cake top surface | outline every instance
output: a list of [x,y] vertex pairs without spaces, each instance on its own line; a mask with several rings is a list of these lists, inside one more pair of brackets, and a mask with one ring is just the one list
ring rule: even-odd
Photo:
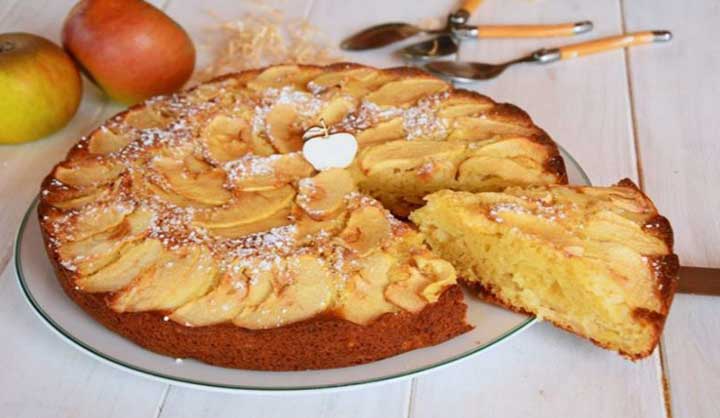
[[[392,215],[375,197],[372,185],[390,182],[400,172],[412,174],[402,188],[417,188],[421,196],[448,183],[494,183],[553,182],[567,178],[553,142],[520,110],[510,105],[500,105],[476,93],[454,89],[442,80],[408,68],[380,70],[353,64],[340,64],[327,67],[284,65],[225,76],[178,94],[153,98],[111,118],[76,144],[45,180],[41,195],[41,223],[50,251],[63,273],[71,277],[78,291],[107,294],[108,305],[116,311],[158,311],[187,326],[231,322],[247,328],[267,328],[301,320],[326,311],[363,324],[386,312],[418,311],[456,281],[453,268],[427,251],[418,232]],[[355,136],[361,153],[348,169],[316,170],[302,154],[304,132],[323,124],[329,133],[346,132]],[[309,301],[293,311],[287,303],[305,298]]]

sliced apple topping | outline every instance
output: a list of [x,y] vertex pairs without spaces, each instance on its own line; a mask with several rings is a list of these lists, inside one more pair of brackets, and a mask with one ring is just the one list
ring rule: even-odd
[[345,212],[341,212],[334,217],[324,220],[319,221],[312,218],[303,210],[298,207],[296,207],[292,214],[295,224],[295,239],[299,246],[313,241],[318,238],[318,235],[324,236],[334,236],[344,229],[346,217]]
[[246,308],[232,321],[235,325],[251,329],[264,329],[277,327],[310,318],[326,310],[332,304],[334,287],[331,274],[322,261],[313,256],[306,255],[287,259],[282,267],[282,275],[288,278],[286,285],[278,292],[271,293],[263,302],[256,306]]
[[490,190],[494,182],[498,183],[495,187],[506,186],[512,184],[520,185],[535,184],[539,183],[539,177],[545,177],[545,182],[552,183],[554,179],[553,173],[543,173],[541,165],[530,160],[519,160],[500,157],[480,156],[468,158],[458,167],[458,181],[462,183],[466,182],[469,184],[485,182]]
[[390,284],[389,272],[394,262],[393,256],[380,252],[371,255],[361,260],[362,266],[358,274],[353,275],[350,279],[346,289],[342,304],[336,311],[343,318],[352,322],[364,325],[369,323],[384,313],[398,311],[397,307],[387,301],[384,295],[385,288]]
[[322,172],[311,178],[307,178],[300,181],[297,199],[297,204],[312,218],[319,221],[329,219],[335,216],[346,207],[345,200],[345,196],[357,190],[356,189],[355,183],[351,176],[346,170],[338,169],[331,169]]
[[357,105],[357,100],[349,96],[339,96],[330,100],[322,109],[317,118],[317,122],[322,121],[328,125],[333,125],[342,121],[345,116],[356,109]]
[[384,241],[388,239],[391,235],[391,226],[383,210],[372,206],[365,206],[352,211],[345,228],[339,235],[340,241],[343,245],[353,250],[360,256],[365,256],[375,250],[380,248]]
[[127,135],[117,134],[105,126],[101,126],[100,128],[93,132],[89,139],[88,149],[90,153],[103,155],[120,151],[132,141],[132,137]]
[[128,111],[124,118],[124,122],[128,125],[134,128],[139,129],[164,128],[169,124],[169,119],[160,114],[160,112],[150,107],[144,107],[137,109],[132,109]]
[[322,71],[319,69],[304,68],[301,70],[297,65],[279,65],[268,68],[263,71],[252,80],[247,83],[247,87],[258,92],[263,91],[269,88],[279,88],[285,86],[292,85],[299,88],[305,86],[307,82]]
[[423,289],[432,283],[432,280],[415,267],[406,265],[392,272],[393,282],[386,287],[384,294],[386,299],[404,310],[414,313],[418,313],[427,305],[428,301],[422,294]]
[[198,202],[211,205],[221,205],[229,201],[231,197],[230,192],[224,187],[225,179],[225,173],[219,169],[209,169],[206,171],[197,171],[200,167],[181,161],[166,157],[157,156],[152,161],[152,168],[163,175],[172,190],[183,197]]
[[203,295],[215,284],[217,272],[214,259],[207,248],[200,246],[186,247],[182,253],[172,253],[151,268],[146,270],[137,277],[125,288],[117,292],[113,297],[110,304],[111,308],[118,312],[135,312],[153,310],[172,310]]
[[217,286],[207,294],[180,307],[169,316],[173,321],[190,326],[204,326],[227,322],[239,314],[245,305],[245,300],[248,295],[250,286],[248,278],[240,271],[236,271],[231,267],[228,272],[224,273]]
[[377,72],[368,68],[358,68],[331,72],[325,72],[320,75],[309,82],[308,89],[317,91],[338,86],[341,87],[352,81],[368,81],[377,75]]
[[110,203],[105,205],[98,205],[82,208],[78,213],[69,229],[70,233],[68,239],[75,241],[82,240],[98,233],[103,232],[119,225],[125,218],[129,214],[133,211],[133,206],[129,204]]
[[126,286],[144,271],[152,266],[166,254],[159,240],[149,239],[138,243],[133,243],[124,248],[119,258],[91,275],[78,278],[75,283],[81,290],[89,292],[111,292],[119,290]]
[[456,272],[453,266],[448,262],[439,258],[427,254],[425,255],[415,255],[413,258],[418,267],[424,274],[432,279],[432,282],[422,289],[421,294],[426,300],[432,303],[437,301],[446,288],[452,285],[456,284]]
[[402,139],[406,137],[403,118],[398,117],[388,121],[379,123],[367,129],[361,131],[356,134],[356,138],[360,146],[365,146],[384,143],[391,141]]
[[208,228],[210,232],[214,235],[230,238],[240,238],[249,235],[267,231],[273,228],[282,227],[291,223],[290,215],[291,211],[290,205],[279,209],[272,213],[266,213],[265,216],[254,221],[238,224],[228,227]]
[[298,119],[298,114],[294,105],[281,103],[272,107],[269,111],[266,116],[265,122],[268,135],[272,144],[279,152],[284,154],[297,151],[301,149],[303,144],[301,130],[297,123]]
[[106,184],[112,182],[121,174],[124,169],[122,165],[113,162],[93,159],[76,161],[70,166],[59,165],[55,170],[55,178],[65,184],[76,188],[91,187]]
[[291,182],[307,177],[313,173],[314,169],[303,157],[300,153],[283,154],[266,157],[261,157],[250,155],[238,160],[227,162],[224,167],[228,174],[229,181],[237,189],[243,191],[259,191],[279,188]]
[[90,274],[95,272],[117,259],[123,247],[127,244],[143,237],[150,225],[153,217],[152,213],[142,209],[138,209],[124,219],[119,225],[106,231],[94,235],[84,240],[69,242],[59,248],[59,254],[64,266],[71,270],[75,270],[82,274]]
[[250,151],[250,146],[242,140],[241,133],[243,131],[249,132],[250,126],[248,122],[239,118],[233,118],[222,115],[214,118],[204,130],[202,136],[205,142],[208,153],[212,159],[218,162],[224,162],[236,159]]
[[282,209],[289,207],[295,195],[295,190],[289,185],[274,190],[255,192],[241,192],[235,196],[229,204],[221,208],[202,211],[198,212],[195,216],[195,223],[206,228],[226,228],[256,222],[270,217],[274,214]]
[[466,148],[465,144],[456,142],[450,143],[443,143],[440,147],[437,141],[395,141],[368,148],[362,152],[359,158],[360,169],[369,176],[379,172],[395,171],[399,170],[403,171],[419,168],[428,163],[437,162],[458,162]]
[[449,85],[443,81],[435,78],[409,78],[388,83],[384,85],[379,89],[367,95],[366,100],[382,106],[399,106],[417,102],[420,98],[449,89]]
[[507,122],[500,119],[495,119],[489,116],[483,115],[480,117],[476,116],[458,117],[454,119],[451,125],[451,132],[448,137],[448,141],[460,140],[463,141],[474,141],[486,139],[499,135],[509,135],[526,136],[535,134],[537,132],[531,128],[520,125],[513,121]]

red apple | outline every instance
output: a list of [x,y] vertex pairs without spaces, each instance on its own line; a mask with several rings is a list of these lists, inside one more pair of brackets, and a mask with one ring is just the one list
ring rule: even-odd
[[69,56],[57,45],[42,37],[26,33],[0,33],[0,143],[4,144],[24,142],[41,138],[63,127],[74,115],[79,105],[82,94],[82,81],[78,70]]
[[195,49],[189,36],[179,25],[160,10],[142,0],[82,0],[73,7],[65,21],[62,32],[63,44],[68,52],[78,61],[84,71],[113,99],[128,104],[136,103],[154,95],[170,93],[181,88],[192,74],[195,62]]

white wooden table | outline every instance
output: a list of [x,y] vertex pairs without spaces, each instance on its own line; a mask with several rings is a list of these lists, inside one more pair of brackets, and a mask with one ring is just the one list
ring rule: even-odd
[[[78,137],[121,108],[105,101],[89,83],[79,113],[67,128],[41,142],[0,148],[0,276],[0,417],[197,417],[206,416],[281,417],[528,417],[720,417],[720,298],[677,295],[659,350],[646,360],[632,363],[545,324],[537,325],[501,346],[438,371],[412,379],[329,394],[258,395],[212,393],[158,383],[118,371],[88,357],[60,341],[35,318],[19,293],[11,263],[12,241],[22,215],[37,192],[41,178]],[[603,0],[487,0],[473,18],[472,22],[512,23],[553,22],[589,19],[597,24],[593,36],[647,29],[671,29],[676,37],[671,44],[618,51],[554,65],[514,68],[499,79],[473,87],[497,99],[520,105],[579,161],[595,184],[610,184],[626,176],[637,180],[675,227],[677,252],[684,264],[720,267],[720,115],[720,3],[716,0]],[[277,2],[290,15],[307,17],[336,40],[370,24],[394,20],[417,21],[426,16],[443,16],[458,5],[454,1],[322,0],[286,0]],[[60,26],[73,0],[0,0],[0,32],[29,31],[59,41]],[[162,0],[154,1],[197,38],[212,20],[207,10],[231,19],[254,7],[255,2]],[[497,61],[543,46],[560,45],[564,39],[465,42],[460,58]],[[350,60],[381,66],[402,64],[387,51],[347,55]],[[208,56],[201,50],[201,64]]]

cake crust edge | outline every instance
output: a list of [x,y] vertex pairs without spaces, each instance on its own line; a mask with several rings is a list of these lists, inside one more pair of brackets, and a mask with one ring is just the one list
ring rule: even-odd
[[[72,272],[63,268],[43,233],[44,245],[60,284],[67,296],[84,311],[100,324],[141,347],[162,355],[183,359],[195,359],[211,365],[251,370],[286,371],[336,368],[364,364],[418,349],[439,344],[473,329],[466,319],[467,306],[460,286],[455,284],[445,290],[437,302],[428,304],[420,313],[401,312],[384,314],[368,325],[359,325],[327,313],[318,315],[310,319],[271,329],[251,330],[228,324],[193,327],[165,320],[163,312],[155,311],[118,313],[112,310],[106,303],[107,294],[83,292],[75,289]],[[37,210],[41,218],[44,211],[42,203]]]

